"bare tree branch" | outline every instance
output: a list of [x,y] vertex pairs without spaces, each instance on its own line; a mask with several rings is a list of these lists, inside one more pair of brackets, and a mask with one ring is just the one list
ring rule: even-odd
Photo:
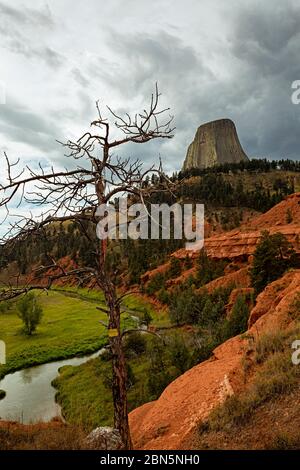
[[[93,231],[100,218],[95,215],[98,205],[113,203],[113,198],[121,194],[127,194],[145,204],[145,198],[158,191],[167,191],[172,192],[174,185],[163,172],[161,160],[158,169],[153,166],[145,170],[143,163],[139,159],[122,158],[113,154],[112,150],[126,143],[144,143],[158,138],[169,139],[173,137],[173,116],[169,115],[169,108],[159,108],[160,94],[156,83],[148,108],[132,116],[128,114],[122,116],[107,106],[108,115],[114,122],[104,117],[98,101],[96,104],[98,118],[91,123],[92,132],[85,132],[77,141],[60,142],[68,157],[75,163],[75,169],[53,169],[46,171],[40,163],[37,171],[29,166],[19,171],[19,161],[11,162],[4,152],[6,176],[0,185],[0,208],[5,209],[5,222],[11,216],[12,222],[0,241],[7,249],[13,250],[30,236],[49,237],[49,229],[56,223],[76,222],[89,243],[90,253],[94,255],[96,267],[80,266],[68,270],[48,252],[49,265],[45,263],[35,268],[31,279],[26,282],[19,277],[0,291],[0,300],[14,299],[35,289],[49,290],[57,280],[75,278],[80,286],[87,281],[103,291],[107,308],[98,307],[99,311],[104,311],[108,317],[109,343],[112,354],[113,376],[114,424],[120,432],[125,448],[132,448],[128,420],[125,359],[122,344],[122,338],[128,331],[121,333],[120,320],[122,302],[129,293],[118,296],[113,275],[107,267],[106,260],[107,244],[105,240],[98,240],[90,234],[89,227],[93,226]],[[41,208],[41,215],[37,218],[32,215],[13,214],[11,207],[17,198],[19,208],[27,204]],[[159,188],[145,185],[145,179],[154,173],[158,174],[161,183]],[[119,135],[111,139],[111,129],[112,125]],[[79,160],[85,162],[79,166]]]

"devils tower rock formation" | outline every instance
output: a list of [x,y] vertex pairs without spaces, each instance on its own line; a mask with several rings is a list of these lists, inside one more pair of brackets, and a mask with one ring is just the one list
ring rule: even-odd
[[193,142],[189,145],[183,167],[184,170],[191,168],[207,168],[218,164],[231,163],[235,163],[249,159],[243,150],[237,134],[235,124],[229,119],[220,119],[202,125],[198,128]]

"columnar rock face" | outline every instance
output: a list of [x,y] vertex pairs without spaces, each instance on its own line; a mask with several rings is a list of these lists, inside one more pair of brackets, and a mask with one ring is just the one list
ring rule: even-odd
[[183,167],[183,170],[194,168],[205,168],[220,164],[229,163],[235,163],[248,160],[248,158],[241,146],[237,133],[235,125],[230,119],[221,119],[201,125],[197,131],[193,142],[189,145]]

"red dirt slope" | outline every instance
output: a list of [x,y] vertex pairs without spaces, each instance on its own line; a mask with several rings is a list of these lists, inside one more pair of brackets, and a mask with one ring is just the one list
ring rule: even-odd
[[283,201],[282,201],[267,212],[258,216],[253,219],[247,224],[243,226],[254,229],[261,229],[259,230],[267,229],[271,226],[286,225],[287,223],[288,214],[290,214],[291,220],[291,224],[300,226],[300,192],[287,196]]
[[[236,392],[245,386],[241,361],[248,341],[238,336],[227,341],[215,350],[213,358],[198,365],[188,371],[173,382],[167,387],[157,401],[143,405],[130,413],[130,423],[135,449],[182,449],[189,435],[193,433],[200,422],[207,417],[211,410],[224,400],[226,396]],[[287,328],[292,321],[289,314],[292,303],[295,297],[300,291],[300,270],[295,270],[288,273],[279,280],[269,285],[265,291],[260,294],[257,300],[257,305],[252,311],[250,322],[252,326],[248,332],[256,338],[259,334],[272,331],[277,328]]]
[[[261,230],[267,230],[271,233],[279,232],[285,235],[296,251],[300,253],[300,193],[294,193],[282,201],[267,212],[256,217],[246,224],[242,225],[239,230],[234,230],[221,235],[210,237],[205,239],[204,247],[208,255],[213,258],[225,258],[232,259],[244,257],[252,255],[261,236]],[[185,258],[188,252],[183,249],[177,251],[174,255],[179,258]],[[195,243],[195,251],[191,252],[192,256],[196,256],[199,249]],[[292,222],[288,223],[289,219]]]

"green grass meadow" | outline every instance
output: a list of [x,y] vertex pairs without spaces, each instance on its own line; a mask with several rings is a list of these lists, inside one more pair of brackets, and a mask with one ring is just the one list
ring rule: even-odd
[[[48,292],[36,291],[36,296],[43,309],[43,315],[42,320],[35,333],[31,336],[25,335],[22,329],[22,323],[18,315],[16,304],[4,313],[0,313],[0,339],[6,343],[6,365],[0,365],[0,379],[9,373],[25,368],[53,361],[84,355],[95,352],[108,342],[107,331],[101,321],[107,323],[107,317],[105,313],[98,310],[97,306],[105,307],[103,293],[99,291],[69,287],[67,288],[57,288]],[[113,420],[113,411],[112,398],[109,382],[111,371],[110,361],[104,361],[99,357],[77,367],[67,366],[61,368],[59,376],[55,379],[53,384],[57,389],[57,398],[62,407],[63,412],[68,422],[80,424],[89,429],[99,425],[111,425]],[[124,301],[121,321],[122,329],[134,328],[138,323],[131,317],[137,317],[142,320],[146,310],[152,316],[152,324],[158,327],[166,327],[170,325],[168,315],[166,311],[159,312],[143,298],[134,295],[127,297]],[[129,362],[135,377],[135,384],[128,392],[129,409],[133,409],[149,399],[145,385],[147,379],[147,369],[148,363],[145,357],[137,357]]]
[[[22,323],[17,314],[17,309],[15,305],[5,313],[0,313],[0,339],[6,343],[6,364],[0,366],[0,378],[9,373],[24,368],[52,361],[95,352],[107,343],[107,334],[106,329],[99,321],[107,322],[107,316],[95,307],[104,305],[103,294],[98,291],[90,291],[86,289],[79,290],[70,288],[66,292],[62,289],[46,292],[37,291],[36,295],[43,308],[43,318],[35,333],[31,336],[26,336],[22,331]],[[122,317],[122,324],[123,328],[136,325],[126,312]],[[145,308],[145,304],[137,301],[128,301],[133,315],[135,310]]]

